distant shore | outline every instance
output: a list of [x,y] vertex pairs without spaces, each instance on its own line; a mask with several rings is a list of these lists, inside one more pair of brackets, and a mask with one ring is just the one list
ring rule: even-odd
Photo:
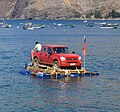
[[91,19],[87,18],[81,19],[83,18],[77,18],[65,19],[20,19],[22,18],[15,19],[5,18],[7,19],[1,18],[0,19],[1,20],[120,20],[120,18],[116,18],[112,19],[114,18],[103,19],[97,18],[99,19],[93,18]]

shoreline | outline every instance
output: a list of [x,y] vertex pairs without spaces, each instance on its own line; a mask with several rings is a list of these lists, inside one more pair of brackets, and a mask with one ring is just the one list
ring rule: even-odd
[[69,19],[21,19],[23,18],[16,19],[12,19],[8,18],[4,19],[5,18],[0,18],[0,21],[5,20],[44,20],[42,21],[51,20],[59,20],[57,21],[62,20],[69,20],[67,21],[72,20],[120,20],[120,18],[111,19],[113,18],[105,19],[94,19],[96,18],[88,19],[89,18],[81,19],[74,19],[76,18],[72,19],[73,18]]

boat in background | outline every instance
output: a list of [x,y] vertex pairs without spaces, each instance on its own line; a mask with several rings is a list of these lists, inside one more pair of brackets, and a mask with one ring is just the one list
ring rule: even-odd
[[23,27],[24,30],[30,30],[43,28],[46,26],[43,24],[35,24],[29,23],[25,23]]
[[115,23],[111,25],[116,26],[118,27],[120,25],[117,23]]
[[31,26],[35,29],[44,28],[46,26],[43,24],[34,24]]
[[83,23],[84,24],[88,23],[88,21],[86,20],[84,20]]
[[32,23],[25,23],[23,26],[23,30],[33,30],[35,28],[32,27]]
[[110,24],[105,23],[103,24],[102,25],[101,23],[100,28],[112,29],[116,29],[118,26],[119,25],[115,23],[115,24],[108,23]]
[[11,28],[12,26],[8,24],[5,24],[0,27],[4,28]]
[[32,26],[26,25],[24,27],[23,25],[23,30],[33,30],[34,28]]
[[89,27],[93,27],[94,25],[94,23],[87,23],[86,26]]
[[69,27],[70,28],[74,28],[75,26],[75,24],[66,24],[65,26]]
[[0,25],[3,25],[3,22],[0,22]]
[[53,23],[54,26],[62,26],[64,25],[60,23],[56,24],[58,23]]
[[12,26],[13,25],[7,24],[6,23],[4,19],[3,22],[1,25],[2,28],[11,28]]

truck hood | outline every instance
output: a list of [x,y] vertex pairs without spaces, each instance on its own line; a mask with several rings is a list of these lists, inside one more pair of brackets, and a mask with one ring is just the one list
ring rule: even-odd
[[68,58],[78,58],[80,56],[76,54],[55,54],[60,57],[62,56]]

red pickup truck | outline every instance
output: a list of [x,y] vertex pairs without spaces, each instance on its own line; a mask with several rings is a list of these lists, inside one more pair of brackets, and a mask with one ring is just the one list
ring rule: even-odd
[[34,62],[39,62],[41,64],[54,66],[60,68],[58,67],[63,68],[79,68],[80,70],[81,66],[81,62],[82,64],[81,57],[76,54],[70,50],[67,46],[57,45],[43,45],[41,51],[39,52],[32,52],[30,53],[31,59],[32,60],[36,61]]

